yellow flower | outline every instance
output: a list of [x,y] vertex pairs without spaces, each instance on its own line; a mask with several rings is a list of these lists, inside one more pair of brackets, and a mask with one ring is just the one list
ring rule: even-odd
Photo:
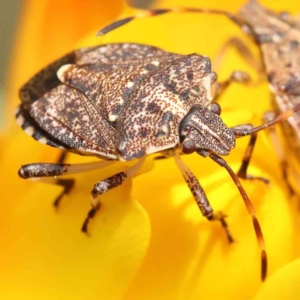
[[[266,134],[260,132],[249,173],[269,178],[271,182],[269,186],[257,181],[242,183],[255,207],[265,237],[269,259],[269,277],[264,285],[260,281],[260,254],[255,237],[251,219],[235,186],[226,172],[214,163],[195,154],[182,157],[202,184],[214,209],[225,213],[235,242],[229,245],[218,222],[210,223],[202,217],[173,159],[154,162],[149,158],[142,172],[150,171],[123,185],[101,196],[102,208],[90,225],[91,236],[87,237],[80,232],[80,226],[90,206],[89,193],[95,183],[124,169],[129,163],[120,163],[94,172],[76,175],[76,185],[70,194],[64,198],[57,212],[50,205],[61,190],[59,187],[18,179],[17,171],[21,164],[33,162],[54,162],[60,151],[40,144],[33,140],[14,124],[12,108],[17,102],[16,91],[33,73],[57,57],[74,48],[104,43],[129,41],[150,44],[175,52],[207,54],[213,59],[229,37],[236,36],[246,39],[239,28],[223,17],[198,14],[174,14],[137,20],[103,37],[94,37],[96,31],[117,17],[123,6],[125,16],[136,13],[118,0],[109,1],[110,14],[106,14],[108,8],[105,1],[88,1],[89,5],[79,8],[79,1],[41,1],[26,1],[29,6],[25,11],[16,43],[9,77],[8,104],[6,111],[9,116],[6,125],[9,129],[1,144],[1,182],[2,208],[0,212],[1,228],[0,248],[1,253],[0,294],[3,299],[84,299],[251,299],[258,292],[258,299],[268,299],[263,295],[270,295],[285,274],[295,277],[299,272],[299,262],[291,262],[299,256],[298,234],[296,221],[299,215],[294,212],[296,206],[288,198],[282,180],[277,158]],[[245,123],[259,124],[261,115],[270,107],[268,85],[264,83],[254,87],[233,84],[221,98],[223,120],[230,126]],[[223,80],[235,69],[245,70],[255,77],[257,73],[234,51],[230,49],[218,73]],[[226,160],[234,170],[238,169],[249,138],[238,139],[236,148]],[[215,0],[205,3],[205,7],[217,7],[235,12],[242,5],[241,1],[224,2]],[[73,163],[93,160],[73,155],[67,160]],[[287,0],[285,10],[299,11],[292,0]],[[183,1],[161,1],[158,6],[180,5]],[[199,6],[197,1],[190,0],[183,3],[190,6]],[[248,41],[249,46],[257,55],[257,49]],[[264,5],[274,8],[269,0]]]

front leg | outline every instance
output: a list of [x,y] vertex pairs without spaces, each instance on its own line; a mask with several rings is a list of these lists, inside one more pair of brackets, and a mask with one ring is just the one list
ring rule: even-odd
[[260,225],[256,216],[255,210],[249,198],[244,189],[239,181],[237,176],[230,167],[224,159],[219,156],[212,153],[208,153],[202,149],[197,152],[204,157],[208,156],[214,161],[222,167],[224,167],[234,182],[240,193],[242,197],[248,211],[251,216],[256,236],[259,246],[261,250],[261,277],[263,282],[266,278],[267,272],[267,257],[265,243],[264,239]]
[[[268,133],[270,137],[271,143],[272,143],[281,167],[282,178],[285,183],[287,188],[290,195],[292,195],[296,194],[295,190],[294,189],[289,181],[288,174],[288,163],[287,158],[285,152],[283,148],[282,142],[281,142],[277,132],[275,126],[273,126],[268,128]],[[269,111],[264,114],[263,119],[266,123],[267,122],[271,120],[275,118],[275,113],[271,111]]]
[[[257,133],[252,133],[254,134],[250,135],[250,139],[243,158],[241,167],[237,173],[237,176],[243,179],[252,180],[256,179],[260,180],[267,184],[269,183],[269,180],[265,178],[257,176],[254,176],[247,174],[248,167],[251,159],[254,148],[257,138]],[[245,124],[243,125],[239,125],[232,128],[232,129],[237,137],[242,136],[243,136],[243,132],[246,131],[253,129],[253,125],[249,124]]]
[[250,81],[251,80],[249,74],[243,71],[236,70],[232,72],[229,78],[222,82],[216,82],[215,86],[212,88],[214,88],[213,99],[214,101],[218,101],[220,96],[224,93],[231,84],[235,82],[237,83],[248,84]]
[[88,233],[88,225],[91,219],[95,216],[96,212],[100,209],[100,205],[99,196],[100,196],[114,188],[122,185],[125,180],[134,177],[144,162],[146,157],[143,157],[134,165],[125,171],[116,174],[99,182],[95,184],[93,189],[91,192],[91,205],[92,207],[88,213],[86,218],[83,224],[81,229],[83,233]]
[[189,188],[192,193],[195,200],[203,216],[207,218],[210,221],[220,221],[222,226],[225,231],[227,238],[229,242],[233,242],[233,239],[228,229],[228,226],[225,220],[226,216],[221,213],[215,214],[210,204],[204,191],[199,182],[195,176],[188,168],[183,162],[180,157],[177,153],[174,155],[175,161],[181,172]]
[[100,195],[102,195],[112,189],[116,187],[121,185],[125,180],[127,177],[127,173],[123,172],[120,172],[106,179],[101,181],[94,185],[94,187],[91,193],[91,203],[92,207],[88,213],[86,218],[81,228],[82,232],[87,233],[87,229],[90,219],[92,219],[100,208],[100,203],[98,197]]

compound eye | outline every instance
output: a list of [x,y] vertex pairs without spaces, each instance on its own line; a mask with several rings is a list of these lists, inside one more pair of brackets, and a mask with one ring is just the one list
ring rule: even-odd
[[219,115],[220,117],[221,112],[221,108],[219,104],[215,102],[211,104],[211,111],[217,115]]
[[195,140],[189,139],[191,138],[186,138],[183,142],[181,148],[183,153],[185,154],[189,154],[193,153],[196,149],[196,145],[194,141]]

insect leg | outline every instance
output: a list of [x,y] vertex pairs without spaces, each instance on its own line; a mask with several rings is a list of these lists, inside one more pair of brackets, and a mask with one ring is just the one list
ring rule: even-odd
[[[214,70],[218,70],[222,64],[224,60],[225,55],[229,48],[234,48],[247,63],[256,70],[260,78],[265,75],[263,71],[264,68],[261,60],[255,58],[253,54],[245,43],[241,39],[233,37],[226,42],[219,51],[213,61]],[[215,84],[214,91],[214,102],[218,98],[221,93],[223,93],[232,82],[237,82],[245,84],[251,84],[251,79],[247,72],[241,71],[233,71],[231,75],[228,79],[223,82]],[[259,77],[258,82],[262,81]]]
[[75,180],[71,178],[72,179],[49,178],[51,177],[45,178],[31,178],[31,180],[35,180],[40,182],[57,185],[63,187],[63,191],[59,194],[53,202],[54,207],[57,208],[59,205],[63,196],[69,194],[75,184]]
[[[57,197],[54,201],[53,203],[54,207],[58,207],[60,203],[63,196],[69,194],[75,184],[75,179],[54,179],[54,182],[52,183],[59,185],[63,187],[63,190]],[[57,164],[62,164],[64,163],[69,152],[65,150],[63,151],[62,151],[57,161]],[[42,181],[47,182],[43,180],[47,179],[45,177]]]
[[221,213],[217,214],[214,213],[205,193],[199,182],[195,176],[188,168],[183,162],[180,158],[180,156],[176,153],[174,156],[175,161],[183,176],[189,188],[192,193],[195,200],[203,216],[207,218],[209,221],[213,221],[217,220],[221,222],[221,224],[224,229],[226,233],[227,238],[229,242],[233,242],[233,239],[228,229],[228,226],[225,220],[225,216]]
[[242,128],[241,125],[239,129],[235,131],[236,137],[240,137],[248,135],[251,135],[265,129],[270,127],[289,118],[291,116],[296,112],[300,111],[300,103],[291,109],[288,109],[288,110],[276,116],[275,118],[264,123],[259,126],[255,127],[251,126],[252,127],[246,127]]
[[221,166],[225,168],[231,177],[238,189],[243,199],[247,209],[249,213],[252,217],[253,224],[256,236],[259,246],[261,250],[261,277],[262,281],[264,281],[266,277],[267,273],[267,257],[264,238],[262,232],[260,225],[256,216],[256,214],[253,206],[249,198],[244,189],[239,181],[237,176],[233,171],[228,165],[226,161],[222,158],[212,153],[207,154],[210,158]]
[[20,177],[24,179],[44,177],[51,177],[86,172],[105,167],[115,162],[116,161],[98,161],[96,162],[85,163],[75,164],[71,164],[39,163],[35,163],[24,165],[23,164],[18,173]]
[[249,65],[250,66],[254,68],[259,74],[260,75],[264,74],[263,69],[264,71],[264,67],[261,59],[257,59],[246,44],[240,39],[235,37],[232,37],[223,45],[216,56],[213,60],[215,69],[219,69],[220,66],[224,60],[224,58],[229,48],[233,48],[237,51],[241,58],[245,60]]
[[98,32],[97,35],[100,36],[112,31],[119,27],[120,27],[136,19],[141,18],[151,17],[167,13],[201,13],[218,14],[223,15],[230,19],[244,30],[245,32],[250,33],[252,32],[250,27],[238,17],[231,13],[223,10],[213,9],[185,7],[175,7],[171,8],[164,9],[164,8],[159,9],[145,10],[141,10],[138,14],[122,19],[110,24]]
[[25,165],[21,167],[18,173],[21,178],[26,179],[39,180],[37,181],[41,182],[60,185],[64,188],[62,192],[58,196],[53,203],[55,207],[59,206],[60,200],[64,195],[69,193],[74,185],[75,181],[74,179],[58,179],[54,177],[59,176],[85,172],[94,170],[100,168],[104,167],[113,163],[115,161],[100,161],[96,162],[77,164],[70,164],[56,163],[58,164],[50,163],[36,163]]
[[235,70],[237,71],[233,71],[228,79],[222,82],[218,82],[214,85],[213,100],[214,101],[218,101],[219,96],[229,87],[231,83],[236,82],[246,84],[250,81],[250,77],[247,72]]
[[143,157],[134,165],[125,171],[116,174],[99,182],[95,184],[93,189],[91,192],[91,203],[92,207],[88,213],[86,218],[81,228],[82,232],[87,233],[88,231],[87,229],[90,219],[92,219],[96,213],[100,208],[100,203],[98,197],[103,194],[116,187],[121,185],[126,179],[129,179],[135,176],[137,172],[144,162],[145,161],[145,157]]
[[258,177],[252,177],[246,174],[247,168],[249,164],[255,143],[256,139],[256,134],[260,131],[270,127],[274,125],[279,122],[286,120],[289,117],[294,113],[300,110],[300,104],[298,104],[292,109],[280,114],[274,118],[259,126],[255,127],[252,127],[254,126],[250,124],[235,126],[237,127],[232,128],[234,133],[235,133],[236,137],[240,137],[248,135],[251,135],[250,141],[245,154],[242,165],[239,171],[238,172],[238,176],[239,176],[246,179],[251,179],[253,178],[262,180],[266,182],[267,182],[266,179]]
[[[288,167],[286,156],[283,149],[282,144],[279,139],[279,137],[274,126],[268,128],[268,132],[272,143],[274,147],[277,157],[279,160],[281,167],[282,173],[282,177],[287,187],[290,194],[290,195],[294,195],[296,193],[295,192],[288,179],[287,171]],[[274,118],[275,115],[274,112],[269,111],[264,114],[263,119],[266,122]]]
[[[241,167],[237,173],[237,176],[241,178],[250,180],[257,179],[262,181],[267,184],[270,183],[268,179],[262,177],[254,176],[247,174],[247,170],[251,159],[254,148],[257,138],[257,133],[255,133],[250,136],[250,139],[243,158]],[[239,125],[232,128],[236,135],[238,135],[239,131],[250,130],[254,127],[250,124],[246,124],[244,125]]]
[[67,151],[62,151],[57,161],[58,164],[63,164],[65,161],[67,157],[69,152]]

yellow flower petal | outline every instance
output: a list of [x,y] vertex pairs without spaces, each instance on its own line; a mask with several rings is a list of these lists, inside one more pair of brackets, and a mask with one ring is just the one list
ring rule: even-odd
[[300,275],[300,258],[286,265],[271,276],[266,282],[259,290],[257,294],[254,299],[256,300],[271,299],[281,300],[290,299],[299,299],[300,291],[299,279]]
[[[94,183],[124,169],[130,163],[120,164],[87,174],[76,175],[76,187],[68,197],[64,197],[57,214],[50,205],[61,190],[57,187],[18,179],[16,172],[21,164],[39,161],[55,161],[59,151],[38,144],[15,126],[9,140],[4,141],[4,151],[0,159],[2,174],[0,191],[4,200],[0,216],[3,223],[0,243],[2,272],[0,276],[1,292],[5,299],[25,298],[36,299],[44,298],[107,299],[250,299],[262,285],[260,281],[260,255],[250,217],[235,186],[226,172],[212,162],[196,155],[190,155],[183,158],[202,184],[214,209],[228,215],[227,221],[235,242],[229,245],[218,221],[212,224],[202,217],[180,173],[172,160],[156,161],[153,171],[150,157],[143,171],[152,171],[136,178],[131,192],[131,182],[102,196],[102,209],[91,224],[91,237],[87,238],[79,232],[79,228],[90,206],[88,196]],[[299,255],[299,235],[296,224],[297,215],[287,197],[277,158],[266,134],[260,132],[249,173],[269,178],[272,182],[268,187],[257,181],[242,183],[254,205],[265,236],[269,258],[269,276]],[[206,54],[213,58],[227,39],[233,35],[244,37],[238,28],[224,18],[189,14],[173,15],[137,20],[101,38],[95,38],[94,34],[102,25],[97,26],[78,46],[83,46],[118,41],[142,42],[180,53],[197,53]],[[255,87],[233,85],[221,98],[223,120],[230,126],[243,123],[259,124],[261,115],[270,106],[268,85],[265,83]],[[234,52],[230,51],[219,73],[221,78],[226,78],[236,68],[248,71],[255,77],[257,73]],[[226,160],[237,171],[249,138],[237,140],[237,147]],[[226,8],[235,11],[242,4],[239,0],[226,3]],[[92,159],[71,155],[68,161],[73,162],[88,161]],[[123,17],[136,12],[132,9],[126,8]],[[205,6],[224,5],[214,0]],[[151,222],[151,238],[148,214]],[[185,5],[194,5],[193,0]],[[253,45],[251,49],[258,52]]]
[[[94,183],[126,168],[121,164],[97,171],[73,176],[76,180],[75,188],[70,195],[63,198],[61,205],[56,212],[51,203],[61,191],[61,188],[41,183],[22,180],[17,175],[18,168],[29,159],[33,161],[38,161],[37,157],[43,157],[36,146],[32,155],[21,155],[20,144],[24,141],[23,149],[30,149],[30,144],[24,140],[32,141],[20,131],[20,136],[14,134],[15,140],[4,144],[6,150],[0,161],[3,174],[1,181],[2,209],[0,210],[1,232],[0,247],[1,251],[0,294],[2,299],[62,299],[68,296],[78,300],[86,297],[90,299],[119,299],[134,277],[147,250],[150,237],[150,225],[148,216],[138,202],[131,196],[131,181],[101,197],[102,209],[90,225],[90,238],[80,232],[80,228],[87,212],[90,208],[89,195]],[[146,164],[151,168],[151,162]]]

